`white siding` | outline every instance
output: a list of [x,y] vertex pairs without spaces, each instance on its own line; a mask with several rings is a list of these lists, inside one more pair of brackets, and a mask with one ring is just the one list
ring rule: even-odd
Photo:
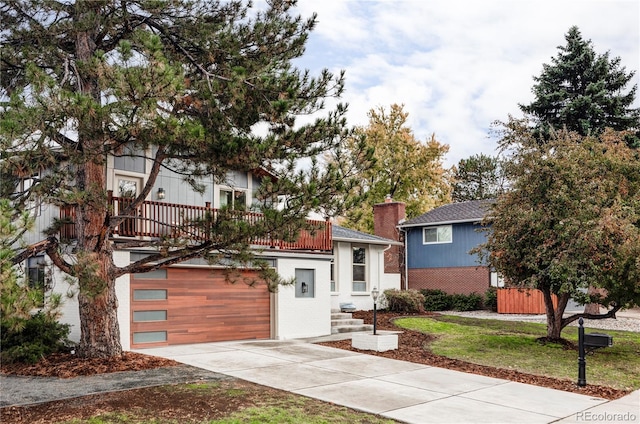
[[273,337],[277,339],[285,339],[302,338],[322,336],[331,334],[330,271],[330,264],[329,257],[317,255],[317,258],[300,258],[282,257],[278,258],[278,271],[282,277],[286,279],[294,277],[296,268],[315,270],[315,296],[311,298],[301,298],[295,296],[295,286],[280,286],[278,292],[273,295],[273,312],[274,332]]
[[[369,310],[373,309],[373,300],[370,295],[371,290],[375,287],[379,288],[380,293],[387,289],[400,289],[400,273],[384,273],[384,251],[387,246],[383,245],[373,245],[371,244],[367,246],[367,280],[368,288],[365,293],[353,293],[352,288],[352,243],[346,242],[334,242],[334,275],[336,287],[336,292],[332,293],[331,298],[331,309],[339,309],[341,303],[353,303],[358,310]],[[358,246],[363,245],[359,243]]]

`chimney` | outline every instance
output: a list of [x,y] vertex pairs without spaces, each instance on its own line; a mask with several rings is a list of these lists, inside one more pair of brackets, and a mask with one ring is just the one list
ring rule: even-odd
[[[402,202],[394,202],[389,194],[385,199],[384,203],[374,205],[374,234],[378,236],[397,241],[403,242],[400,238],[400,232],[397,226],[406,216],[405,211],[407,206]],[[403,272],[402,265],[404,262],[401,256],[404,252],[403,246],[392,246],[386,251],[384,260],[386,273],[399,273]]]

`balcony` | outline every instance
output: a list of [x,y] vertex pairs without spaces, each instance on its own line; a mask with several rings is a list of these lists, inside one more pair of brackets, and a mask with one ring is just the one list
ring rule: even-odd
[[[187,238],[200,242],[209,240],[211,233],[202,223],[219,223],[223,220],[242,221],[249,224],[256,224],[263,220],[264,216],[259,213],[243,211],[224,211],[215,208],[211,208],[208,202],[205,207],[199,206],[183,205],[147,200],[127,215],[128,217],[112,232],[111,237],[159,239],[164,237],[181,238]],[[292,242],[281,240],[267,236],[252,239],[248,243],[254,246],[261,246],[281,250],[328,251],[332,250],[332,242],[331,223],[327,221],[313,220],[308,220],[314,231],[302,230],[296,239]],[[110,201],[110,209],[116,216],[120,211],[125,212],[131,204],[131,199],[111,196]],[[69,240],[76,238],[75,228],[74,224],[63,224],[60,233],[61,238]],[[75,210],[70,207],[61,207],[59,217],[63,220],[75,220]]]

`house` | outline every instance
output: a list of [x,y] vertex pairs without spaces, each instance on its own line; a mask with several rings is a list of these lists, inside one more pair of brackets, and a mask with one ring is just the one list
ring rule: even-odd
[[496,273],[492,272],[487,266],[480,264],[477,255],[470,253],[471,250],[484,242],[486,235],[481,230],[481,221],[493,200],[476,200],[464,202],[448,204],[434,209],[422,215],[402,223],[398,226],[405,236],[407,287],[413,289],[440,289],[450,294],[459,293],[464,294],[477,293],[482,294],[491,286],[503,285]]
[[400,289],[400,270],[396,268],[389,268],[389,262],[385,260],[385,256],[390,249],[402,246],[399,242],[375,235],[368,234],[339,226],[335,225],[332,228],[333,240],[333,256],[331,262],[331,310],[342,309],[342,305],[349,304],[354,306],[356,310],[371,310],[372,306],[371,290],[376,287],[381,293],[388,289]]
[[[287,339],[331,335],[331,310],[339,307],[339,302],[355,302],[359,309],[371,309],[374,305],[369,293],[374,286],[384,289],[399,286],[399,273],[385,272],[383,251],[391,245],[398,247],[397,242],[331,225],[330,221],[314,221],[318,230],[313,233],[303,232],[293,244],[267,238],[251,241],[255,254],[268,263],[285,279],[295,279],[295,283],[270,292],[264,284],[229,283],[225,266],[213,266],[201,259],[193,259],[143,274],[128,274],[117,278],[118,318],[122,348],[126,350],[166,345],[248,339]],[[223,183],[202,180],[203,193],[196,192],[182,181],[182,177],[167,169],[162,169],[147,200],[109,236],[113,243],[113,258],[116,266],[125,266],[155,251],[148,248],[133,247],[135,240],[155,240],[181,227],[180,220],[216,213],[225,206],[234,210],[242,220],[260,219],[259,213],[249,211],[261,180],[266,174],[261,170],[250,172],[230,171]],[[132,197],[138,195],[147,182],[150,165],[143,155],[134,155],[108,158],[107,179],[108,202],[115,213],[125,208]],[[72,324],[71,339],[80,339],[80,326],[77,300],[73,295],[76,288],[62,272],[53,266],[45,255],[28,259],[25,265],[27,274],[44,282],[49,292],[62,294],[64,299],[61,321]],[[56,218],[74,219],[73,211],[43,203],[36,209],[36,230],[25,240],[32,243],[40,239],[42,231]],[[60,234],[62,238],[74,240],[74,226],[62,226]],[[248,281],[256,277],[256,271],[241,269],[238,273]],[[207,237],[197,231],[184,235],[190,237]]]

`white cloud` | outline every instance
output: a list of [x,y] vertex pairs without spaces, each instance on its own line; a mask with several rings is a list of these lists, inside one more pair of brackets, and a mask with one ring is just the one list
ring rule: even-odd
[[[597,53],[609,51],[612,57],[620,57],[627,71],[638,70],[640,62],[640,2],[633,0],[429,0],[365,1],[327,0],[321,2],[301,0],[297,8],[303,16],[310,16],[314,11],[318,13],[318,28],[311,34],[306,54],[297,64],[315,71],[325,67],[335,71],[346,69],[346,90],[343,100],[349,103],[349,122],[354,125],[366,125],[368,110],[380,106],[387,107],[393,103],[404,104],[409,116],[409,124],[418,138],[425,141],[434,132],[437,139],[451,145],[446,164],[454,164],[460,159],[479,152],[494,154],[495,141],[488,139],[488,128],[493,120],[506,119],[508,114],[519,115],[518,103],[529,103],[532,99],[533,76],[541,74],[542,66],[558,53],[557,46],[565,44],[564,36],[572,25],[578,25],[585,39],[591,39]],[[636,75],[634,83],[640,82],[640,75]]]

